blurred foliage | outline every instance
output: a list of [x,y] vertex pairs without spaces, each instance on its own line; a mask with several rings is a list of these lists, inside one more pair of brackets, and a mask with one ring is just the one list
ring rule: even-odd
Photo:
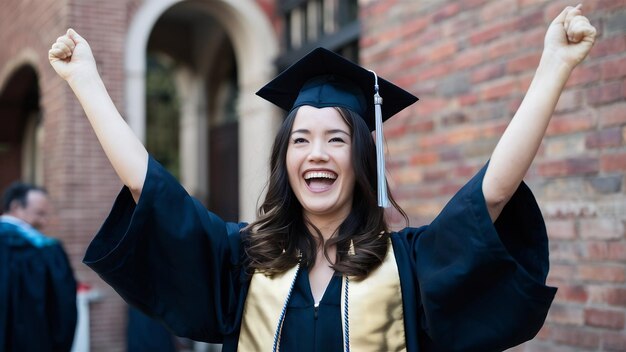
[[180,180],[180,143],[179,139],[180,133],[180,104],[177,97],[174,78],[175,68],[175,61],[164,55],[156,53],[149,53],[147,57],[146,90],[146,112],[147,116],[146,127],[146,147],[149,153],[176,177]]

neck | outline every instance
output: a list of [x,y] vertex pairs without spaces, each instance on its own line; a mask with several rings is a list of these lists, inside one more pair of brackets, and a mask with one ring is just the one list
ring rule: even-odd
[[322,236],[325,241],[329,240],[337,230],[346,218],[348,214],[343,214],[340,216],[322,216],[314,214],[306,214],[305,212],[304,216],[307,222],[307,226],[310,232],[317,238],[315,228],[320,231]]

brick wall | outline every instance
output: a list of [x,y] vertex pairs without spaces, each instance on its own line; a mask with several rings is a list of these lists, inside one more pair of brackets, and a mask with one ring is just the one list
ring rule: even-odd
[[[66,177],[73,179],[75,183],[63,193],[73,202],[64,207],[79,219],[81,227],[72,230],[76,234],[77,258],[82,257],[89,242],[107,214],[114,198],[121,187],[121,183],[110,166],[79,104],[74,96],[69,96],[68,101],[73,119],[69,125],[71,146],[67,152],[74,161],[66,172]],[[123,91],[124,87],[123,54],[128,27],[134,13],[142,2],[133,0],[119,1],[73,0],[68,2],[67,14],[69,24],[88,40],[95,57],[103,80],[114,102],[120,111],[124,111]],[[112,289],[104,283],[88,267],[79,264],[86,281],[102,293],[102,299],[91,304],[91,343],[93,351],[123,351],[125,346],[126,305]]]
[[123,70],[122,53],[127,24],[134,1],[70,1],[40,0],[36,1],[7,0],[0,2],[0,39],[5,44],[0,54],[0,71],[5,81],[17,67],[23,64],[32,66],[37,73],[40,90],[40,102],[45,134],[43,150],[44,156],[44,184],[49,190],[54,210],[52,221],[46,232],[62,240],[79,281],[89,284],[102,293],[102,299],[91,305],[91,340],[94,351],[124,351],[125,306],[115,293],[81,262],[88,243],[104,219],[121,184],[106,159],[74,95],[65,83],[56,76],[47,59],[47,51],[56,38],[70,26],[76,29],[89,40],[98,61],[102,75],[116,104],[122,109]]
[[[389,146],[391,182],[396,197],[410,216],[412,225],[425,224],[434,217],[449,198],[488,158],[498,139],[518,106],[529,84],[540,56],[547,25],[563,7],[574,3],[563,1],[524,0],[416,1],[366,1],[360,1],[363,29],[361,57],[363,64],[418,95],[422,100],[387,123],[385,132]],[[560,288],[543,330],[535,340],[517,349],[521,351],[626,351],[626,240],[625,235],[626,205],[625,177],[626,169],[626,1],[584,1],[584,10],[599,32],[596,44],[587,60],[573,73],[560,100],[539,153],[527,177],[546,219],[551,246],[551,269],[548,282]]]

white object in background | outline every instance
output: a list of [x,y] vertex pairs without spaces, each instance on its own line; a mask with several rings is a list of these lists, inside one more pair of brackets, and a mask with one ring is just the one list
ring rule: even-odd
[[100,293],[87,284],[83,283],[79,283],[77,289],[77,323],[72,347],[71,352],[89,352],[90,348],[90,341],[89,334],[90,332],[89,303],[101,297]]

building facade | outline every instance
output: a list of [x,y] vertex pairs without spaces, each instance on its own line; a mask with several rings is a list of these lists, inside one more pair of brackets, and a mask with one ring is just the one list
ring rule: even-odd
[[[104,81],[116,105],[140,138],[169,166],[189,192],[229,220],[252,221],[266,179],[270,146],[284,114],[253,94],[277,72],[318,44],[338,51],[419,96],[421,100],[385,124],[390,187],[414,226],[429,223],[455,191],[484,163],[522,99],[540,57],[546,26],[568,2],[540,0],[464,1],[438,0],[401,1],[387,0],[117,0],[109,1],[87,0],[1,0],[0,7],[0,97],[0,187],[19,179],[44,185],[49,190],[55,211],[49,233],[63,240],[79,280],[97,291],[100,298],[90,303],[90,338],[92,351],[119,351],[124,350],[126,307],[117,294],[81,263],[86,247],[107,214],[121,184],[106,159],[74,95],[48,64],[47,51],[56,38],[71,26],[89,41]],[[584,1],[583,8],[599,32],[595,47],[567,84],[538,155],[526,178],[544,214],[550,239],[551,267],[548,282],[560,288],[544,327],[535,339],[515,351],[626,351],[626,3],[619,0]],[[174,111],[173,121],[162,106]]]

